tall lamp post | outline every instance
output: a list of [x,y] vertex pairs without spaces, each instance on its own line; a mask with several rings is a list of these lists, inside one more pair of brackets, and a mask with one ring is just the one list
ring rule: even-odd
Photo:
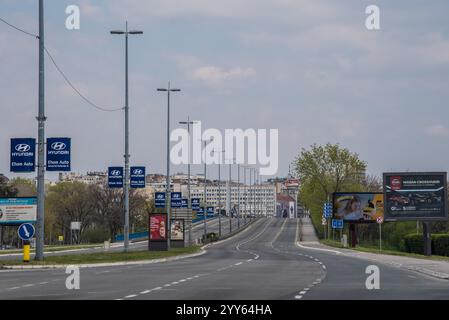
[[[190,125],[192,125],[196,123],[195,121],[190,121],[190,117],[188,117],[187,121],[182,121],[178,123],[181,124],[187,125],[189,139],[188,146],[188,210],[189,208],[191,213],[191,183],[190,179],[191,175],[190,167],[191,151],[190,130]],[[191,218],[190,216],[189,227],[189,246],[191,245],[192,237],[192,228],[191,224],[192,224]]]
[[222,150],[217,152],[220,154],[220,159],[218,165],[218,185],[219,203],[219,216],[218,214],[219,222],[219,237],[221,237],[221,204],[222,206],[221,199],[221,172],[222,154],[226,151]]
[[143,31],[139,31],[135,30],[128,31],[128,23],[126,20],[126,26],[125,31],[120,30],[116,30],[110,31],[111,34],[116,35],[125,35],[125,108],[124,106],[125,114],[125,156],[124,154],[125,162],[124,189],[124,197],[125,195],[124,204],[124,213],[125,217],[124,230],[124,252],[128,252],[129,244],[129,190],[130,184],[129,159],[130,158],[129,151],[129,121],[128,80],[128,35],[138,35],[143,34]]
[[157,91],[160,92],[167,92],[167,134],[166,157],[166,197],[167,219],[167,248],[170,249],[171,233],[171,220],[170,185],[170,149],[169,151],[170,145],[170,92],[179,92],[182,90],[169,87],[171,82],[168,82],[168,88],[158,88]]

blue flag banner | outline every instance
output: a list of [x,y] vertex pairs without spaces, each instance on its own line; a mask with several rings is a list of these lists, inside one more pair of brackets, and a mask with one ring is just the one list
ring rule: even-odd
[[137,166],[135,167],[131,167],[130,174],[130,184],[131,188],[145,188],[145,167],[141,166]]
[[156,192],[155,195],[155,207],[158,208],[165,208],[166,202],[166,196],[165,192]]
[[200,198],[192,198],[191,201],[191,206],[192,210],[198,211],[200,208]]
[[123,172],[124,172],[123,167],[109,167],[108,170],[108,184],[110,188],[122,188],[124,179]]
[[182,196],[181,192],[171,192],[171,204],[170,204],[172,208],[181,208],[182,204]]
[[11,141],[10,166],[10,171],[22,173],[23,172],[35,172],[35,158],[36,140],[33,138],[12,138]]
[[71,138],[47,138],[47,146],[46,169],[48,171],[71,171]]

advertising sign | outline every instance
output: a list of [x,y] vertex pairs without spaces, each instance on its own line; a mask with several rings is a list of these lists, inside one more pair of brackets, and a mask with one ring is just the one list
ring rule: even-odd
[[181,201],[181,208],[188,208],[188,199],[184,199],[184,197]]
[[165,192],[156,192],[155,195],[155,207],[158,208],[165,208],[166,203]]
[[10,172],[35,172],[35,158],[36,140],[33,138],[12,138],[11,141],[10,166]]
[[384,208],[383,193],[334,193],[333,198],[334,214],[334,218],[344,220],[345,222],[362,223],[374,223],[378,217],[384,217]]
[[166,230],[167,226],[166,224],[167,222],[166,218],[167,219],[166,215],[162,215],[152,214],[154,215],[150,215],[150,241],[162,241],[167,240]]
[[37,218],[37,197],[32,197],[28,198],[0,198],[0,225],[15,225],[25,223],[35,223]]
[[47,146],[46,169],[48,171],[71,171],[71,138],[47,138]]
[[447,173],[443,172],[415,173],[408,173],[384,173],[384,180],[385,202],[386,206],[385,215],[385,221],[414,220],[447,220]]
[[213,217],[214,215],[214,208],[213,206],[209,206],[208,208],[207,206],[207,217]]
[[134,166],[136,167],[131,167],[130,172],[130,184],[131,188],[145,188],[145,167],[141,166]]
[[171,204],[170,204],[172,208],[181,208],[182,202],[182,196],[181,192],[171,192]]
[[200,198],[192,198],[191,201],[191,206],[192,210],[198,211],[200,208]]
[[184,241],[184,220],[180,219],[172,219],[171,224],[171,235],[170,239],[172,240],[179,241]]
[[109,188],[122,188],[124,179],[123,173],[124,173],[123,167],[109,167],[108,170],[108,182]]

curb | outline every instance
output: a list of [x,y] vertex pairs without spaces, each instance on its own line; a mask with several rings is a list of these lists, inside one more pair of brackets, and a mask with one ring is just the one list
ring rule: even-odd
[[[439,272],[424,268],[406,265],[400,263],[392,262],[388,262],[386,261],[381,263],[399,268],[400,269],[405,269],[411,271],[417,272],[425,275],[444,280],[449,280],[449,274]],[[332,247],[319,243],[323,246],[327,248],[332,248],[334,250],[311,247],[307,247],[297,242],[296,245],[301,248],[308,250],[328,251],[333,252],[342,256],[358,258],[364,260],[375,261],[379,261],[372,258],[363,256],[363,252],[354,250],[354,252],[345,252],[339,251]],[[370,253],[372,254],[379,255],[379,253]],[[382,255],[389,256],[388,254],[380,254]]]
[[1,266],[0,270],[34,270],[57,269],[65,269],[69,266],[76,266],[80,268],[88,268],[107,267],[116,266],[139,265],[143,265],[159,263],[168,262],[190,258],[200,256],[208,252],[201,247],[200,252],[196,253],[177,256],[166,258],[155,259],[124,262],[103,263],[91,264],[78,264],[56,265],[44,265],[22,266]]

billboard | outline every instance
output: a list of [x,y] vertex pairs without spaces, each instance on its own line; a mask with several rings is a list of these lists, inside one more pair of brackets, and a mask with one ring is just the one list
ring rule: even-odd
[[384,202],[382,193],[349,192],[333,193],[333,215],[335,219],[341,219],[346,222],[359,223],[367,223],[376,222],[376,218],[384,216]]
[[141,166],[134,166],[130,168],[130,184],[131,188],[145,188],[145,167]]
[[0,225],[18,225],[24,223],[35,223],[37,218],[37,197],[31,197],[27,198],[0,198]]
[[33,138],[12,138],[11,141],[10,164],[10,172],[35,172],[35,158],[36,140]]
[[47,138],[47,146],[46,169],[48,171],[71,171],[71,138]]
[[166,203],[165,194],[166,196],[165,192],[156,192],[155,195],[155,207],[158,208],[165,208]]
[[166,234],[167,228],[167,219],[166,215],[162,215],[152,214],[154,215],[150,215],[150,241],[162,241],[167,240],[167,236]]
[[184,241],[184,220],[180,219],[172,219],[171,224],[171,235],[170,239],[172,240],[179,241]]
[[109,188],[123,188],[124,175],[124,171],[123,167],[109,167],[108,170],[108,184]]
[[404,173],[384,173],[384,186],[386,210],[385,211],[385,219],[388,221],[411,220],[445,220],[448,218],[447,211],[447,175],[445,172],[411,173],[408,172]]

